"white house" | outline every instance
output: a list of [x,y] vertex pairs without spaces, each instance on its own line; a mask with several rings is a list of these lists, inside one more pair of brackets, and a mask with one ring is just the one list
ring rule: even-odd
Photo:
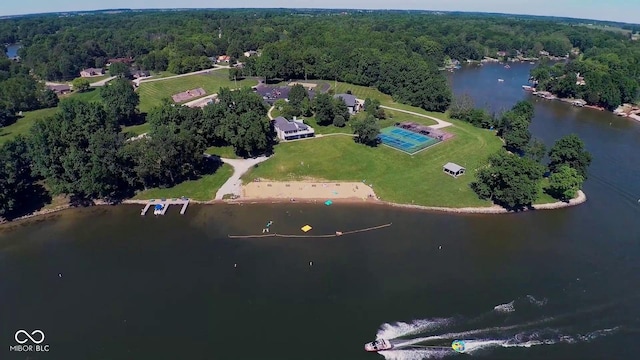
[[443,166],[443,171],[447,174],[456,178],[459,176],[464,174],[466,169],[463,167],[457,164],[449,162]]
[[293,121],[289,121],[283,117],[278,117],[273,120],[274,127],[276,131],[278,138],[282,140],[290,140],[312,137],[316,136],[313,128],[303,123],[303,120],[299,120],[294,117]]

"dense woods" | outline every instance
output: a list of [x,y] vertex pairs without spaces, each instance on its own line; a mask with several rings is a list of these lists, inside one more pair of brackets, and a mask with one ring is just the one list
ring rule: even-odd
[[[445,111],[451,101],[451,94],[444,77],[438,70],[446,59],[479,60],[503,50],[508,55],[538,56],[541,50],[557,56],[565,56],[575,47],[585,55],[577,69],[604,86],[628,75],[638,75],[638,53],[640,47],[622,34],[563,24],[526,17],[492,17],[480,15],[441,15],[412,12],[352,12],[345,14],[329,11],[271,10],[225,10],[221,11],[200,11],[130,12],[67,17],[37,16],[3,20],[0,24],[0,43],[23,43],[20,53],[24,63],[40,78],[50,80],[69,80],[75,78],[82,68],[105,66],[110,58],[131,57],[144,69],[182,73],[210,67],[212,58],[223,55],[244,61],[246,66],[238,75],[267,78],[334,79],[360,85],[373,86],[402,102],[434,111]],[[243,53],[250,50],[260,50],[263,56],[244,58]],[[591,100],[596,103],[609,102],[607,95],[597,99],[593,90]],[[603,79],[599,74],[609,68],[619,71]],[[621,98],[634,97],[633,85],[630,91],[622,91]]]

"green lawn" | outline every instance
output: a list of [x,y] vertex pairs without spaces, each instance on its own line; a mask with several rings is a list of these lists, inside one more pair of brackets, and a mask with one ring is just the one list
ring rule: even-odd
[[347,93],[348,90],[359,99],[374,98],[379,100],[383,105],[387,105],[389,103],[393,103],[391,96],[382,93],[376,89],[369,87],[362,86],[349,84],[350,83],[337,82],[337,88],[335,82],[331,81],[326,81],[334,91],[336,95],[337,94],[342,93]]
[[56,108],[49,108],[26,112],[23,113],[23,117],[18,119],[14,124],[4,127],[0,127],[0,145],[14,138],[18,135],[27,135],[31,127],[32,127],[36,120],[48,117],[54,115],[57,110],[57,106]]
[[100,95],[100,89],[98,88],[91,88],[87,91],[83,92],[73,92],[67,95],[63,96],[63,98],[71,98],[87,102],[102,102],[102,99]]
[[206,153],[211,155],[215,155],[224,158],[230,158],[232,159],[239,158],[235,153],[234,148],[231,146],[223,146],[215,147],[217,146],[213,146],[206,149],[205,152]]
[[150,74],[153,78],[163,78],[178,75],[167,71],[158,71],[160,72],[151,71]]
[[[380,101],[381,105],[414,112],[421,114],[433,116],[437,118],[442,118],[443,114],[435,112],[430,112],[420,108],[400,103],[394,101],[390,95],[387,95],[373,88],[338,82],[336,87],[334,87],[334,82],[329,82],[336,93],[344,93],[349,90],[358,98],[363,100],[367,98],[377,99]],[[406,116],[411,116],[411,115],[400,113],[394,113],[394,114]],[[384,109],[387,114],[391,114],[391,110]],[[408,120],[400,120],[404,122]]]
[[[107,73],[105,75],[92,77],[87,78],[79,77],[79,78],[83,79],[87,79],[90,83],[94,83],[108,78],[112,76]],[[74,81],[72,81],[68,83],[72,83]]]
[[122,132],[128,133],[126,132],[128,132],[132,133],[136,135],[140,135],[144,133],[147,133],[150,129],[150,124],[145,122],[145,123],[139,125],[127,126],[126,126],[122,128]]
[[[184,91],[198,88],[202,88],[206,91],[206,95],[210,95],[218,92],[221,87],[236,88],[236,82],[228,80],[228,71],[224,69],[212,71],[208,74],[200,74],[152,82],[142,82],[138,90],[140,97],[140,111],[147,112],[152,108],[160,104],[163,98],[169,98],[173,95]],[[253,86],[257,84],[257,80],[245,79],[237,82],[237,87],[248,86]],[[188,101],[197,99],[195,98]]]
[[177,198],[183,196],[191,199],[203,201],[213,200],[217,191],[233,173],[233,169],[229,164],[224,164],[213,174],[204,176],[197,180],[187,181],[170,188],[156,188],[143,191],[137,194],[133,199],[147,199],[170,198]]
[[[249,172],[242,180],[249,181],[258,178],[277,180],[297,180],[308,178],[342,181],[359,181],[366,180],[366,184],[373,184],[373,189],[382,200],[400,203],[450,207],[489,206],[490,202],[480,200],[469,187],[476,169],[486,163],[488,155],[497,151],[502,145],[500,139],[496,137],[494,132],[475,128],[468,124],[449,119],[444,114],[439,115],[444,120],[450,121],[456,125],[445,129],[457,135],[452,139],[412,156],[382,145],[374,148],[355,143],[351,137],[341,136],[318,138],[310,140],[279,144],[276,148],[274,157]],[[442,166],[448,162],[455,162],[467,168],[467,174],[455,179],[443,173]],[[301,158],[305,159],[305,166],[299,166]]]

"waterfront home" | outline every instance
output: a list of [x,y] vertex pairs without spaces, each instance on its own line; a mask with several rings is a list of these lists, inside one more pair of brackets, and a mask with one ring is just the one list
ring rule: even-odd
[[104,70],[101,68],[86,68],[88,69],[84,69],[80,72],[80,76],[83,77],[91,77],[100,76],[104,75]]
[[276,131],[277,137],[281,140],[290,140],[306,138],[313,137],[315,136],[315,132],[313,128],[305,124],[302,119],[297,119],[294,115],[293,121],[290,121],[281,116],[273,119],[273,125]]

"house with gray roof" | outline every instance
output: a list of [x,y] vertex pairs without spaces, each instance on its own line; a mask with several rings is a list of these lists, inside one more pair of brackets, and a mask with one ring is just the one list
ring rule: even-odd
[[449,162],[443,166],[443,171],[447,174],[454,177],[455,178],[464,174],[466,169],[463,167],[457,164]]
[[47,85],[46,87],[50,90],[55,92],[56,94],[61,95],[66,94],[71,92],[71,87],[68,85],[60,84],[56,84],[58,85]]
[[362,109],[362,104],[357,100],[356,96],[355,96],[351,94],[338,94],[334,95],[334,100],[339,98],[343,100],[346,105],[348,109],[350,114],[354,114]]
[[277,134],[278,138],[281,140],[290,140],[306,138],[315,136],[314,129],[295,117],[290,121],[285,118],[281,116],[273,119],[273,125]]

